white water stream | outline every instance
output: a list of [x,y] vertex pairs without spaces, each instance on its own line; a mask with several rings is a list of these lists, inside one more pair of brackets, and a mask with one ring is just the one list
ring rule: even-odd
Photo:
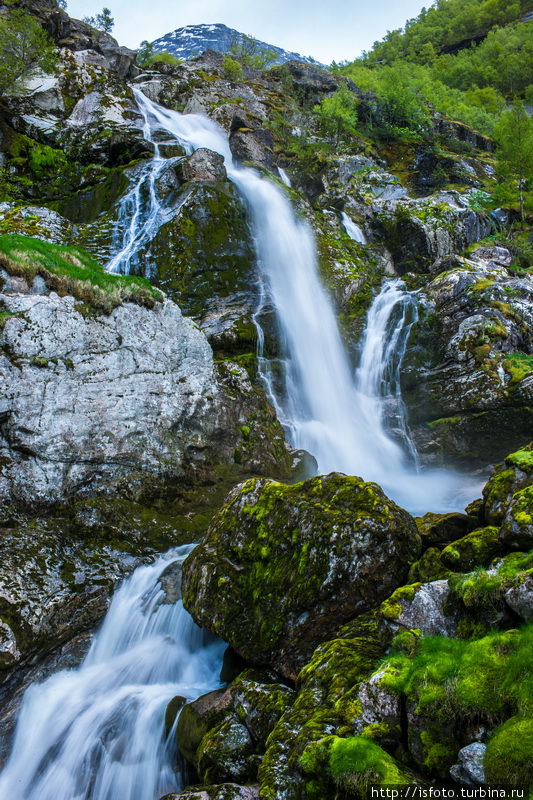
[[26,692],[9,761],[0,777],[0,800],[156,800],[167,792],[180,789],[180,779],[174,770],[176,755],[172,735],[167,737],[164,730],[165,707],[172,698],[179,695],[191,700],[217,686],[224,646],[221,642],[207,641],[206,634],[197,627],[180,602],[167,603],[158,578],[173,562],[182,561],[191,549],[188,545],[166,554],[153,565],[138,568],[116,593],[102,627],[80,669],[57,673],[41,684],[34,684]]
[[366,236],[359,225],[358,225],[343,211],[341,214],[341,220],[346,232],[352,239],[358,243],[363,244],[367,244]]
[[[314,237],[310,225],[296,215],[284,191],[254,170],[234,165],[226,133],[205,115],[185,115],[163,108],[136,90],[136,99],[144,120],[144,135],[151,140],[162,133],[178,141],[188,153],[204,146],[223,155],[227,171],[248,207],[257,254],[261,300],[255,316],[259,337],[259,365],[264,385],[293,446],[310,451],[317,460],[320,472],[340,471],[378,482],[391,497],[413,512],[444,511],[461,508],[476,492],[464,478],[444,470],[422,471],[417,467],[415,451],[407,430],[400,392],[399,372],[409,330],[416,313],[416,301],[397,279],[386,283],[369,311],[359,367],[355,371],[347,356],[331,301],[318,276]],[[273,362],[263,356],[264,334],[261,325],[262,313],[273,306],[283,355]],[[153,215],[151,209],[125,230],[123,248],[109,265],[127,265],[132,246]],[[366,239],[360,228],[344,213],[341,219],[349,235],[361,242]],[[152,170],[158,172],[158,156],[152,161]]]

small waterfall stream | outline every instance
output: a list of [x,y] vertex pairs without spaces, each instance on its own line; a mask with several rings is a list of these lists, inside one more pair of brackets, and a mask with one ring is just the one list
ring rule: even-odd
[[12,752],[0,779],[0,800],[156,800],[167,792],[179,789],[179,777],[174,770],[176,755],[172,736],[165,736],[164,725],[165,708],[172,698],[179,695],[191,700],[217,686],[224,646],[220,641],[208,641],[205,633],[196,626],[180,602],[167,602],[159,580],[162,573],[182,561],[192,547],[184,546],[161,557],[152,565],[138,568],[116,593],[101,629],[79,669],[57,673],[41,684],[33,684],[25,694]]

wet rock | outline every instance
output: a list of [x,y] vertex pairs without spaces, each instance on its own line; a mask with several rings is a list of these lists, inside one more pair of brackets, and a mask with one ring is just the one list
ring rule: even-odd
[[196,764],[201,781],[205,783],[217,783],[229,780],[244,782],[253,777],[258,765],[253,760],[253,744],[247,728],[235,718],[228,717],[203,737],[196,755]]
[[330,637],[343,621],[377,605],[407,574],[409,562],[415,559],[420,546],[415,524],[411,517],[387,498],[377,486],[337,474],[331,474],[291,486],[263,480],[250,480],[230,493],[225,506],[214,520],[204,541],[184,563],[183,581],[184,603],[198,623],[215,632],[253,663],[273,666],[285,676],[293,679],[319,642]]
[[179,749],[186,759],[193,765],[196,760],[196,754],[202,740],[205,735],[223,721],[227,713],[231,711],[232,698],[231,693],[226,690],[215,690],[184,706],[178,721],[176,737]]
[[486,745],[479,742],[474,742],[461,749],[458,754],[459,762],[450,768],[450,775],[456,782],[466,786],[479,786],[485,784],[485,780],[484,759],[486,751]]
[[444,579],[423,584],[401,587],[382,605],[381,609],[389,627],[395,632],[402,629],[412,630],[417,629],[424,635],[438,635],[451,636],[455,635],[459,618],[459,604],[452,596],[448,581]]
[[511,609],[526,621],[533,620],[533,575],[526,574],[518,584],[510,587],[504,593],[505,602]]
[[172,794],[166,795],[160,800],[258,800],[259,797],[258,788],[253,786],[243,786],[232,783],[226,783],[218,786],[196,787],[190,787],[186,790],[178,794]]
[[184,181],[213,182],[224,181],[227,177],[223,156],[206,148],[199,148],[190,156],[179,163],[177,169],[179,174]]
[[454,512],[446,514],[437,514],[430,512],[421,517],[416,519],[417,526],[424,546],[436,545],[439,546],[444,546],[459,539],[473,530],[476,526],[475,520],[467,515]]
[[251,130],[239,129],[232,133],[229,141],[232,154],[237,161],[258,165],[271,170],[274,164],[273,149],[273,139],[271,133],[263,128]]

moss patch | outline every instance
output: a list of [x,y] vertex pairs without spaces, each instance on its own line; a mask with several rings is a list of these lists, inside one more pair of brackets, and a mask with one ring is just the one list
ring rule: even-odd
[[90,254],[76,247],[63,247],[19,234],[7,234],[0,237],[0,265],[10,274],[24,277],[29,283],[39,274],[50,288],[61,295],[70,294],[95,309],[107,313],[123,302],[132,302],[152,308],[155,302],[162,299],[161,293],[152,287],[145,279],[133,276],[121,276],[108,273],[102,267]]

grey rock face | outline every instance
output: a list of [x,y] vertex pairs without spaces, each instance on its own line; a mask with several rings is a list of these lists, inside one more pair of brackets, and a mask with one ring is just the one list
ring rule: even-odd
[[184,181],[214,182],[226,180],[227,176],[223,157],[217,153],[206,148],[199,148],[189,157],[180,162],[178,166],[178,172]]
[[459,762],[450,769],[450,776],[457,782],[463,785],[470,786],[477,786],[485,784],[485,773],[483,763],[486,747],[485,743],[475,742],[461,749],[458,754]]
[[402,608],[400,615],[390,624],[395,630],[402,626],[408,629],[419,629],[423,635],[435,635],[452,636],[456,634],[457,616],[457,609],[445,608],[450,598],[450,588],[447,580],[438,580],[420,586],[416,590],[412,599],[401,598],[399,602]]
[[83,493],[136,471],[157,475],[182,474],[185,462],[204,448],[213,429],[214,399],[218,393],[210,348],[203,334],[169,301],[149,310],[133,304],[118,306],[109,317],[83,317],[73,297],[0,294],[5,311],[15,315],[7,320],[3,330],[4,349],[0,357],[0,412],[2,416],[0,498],[4,501],[16,500],[29,503],[62,501],[68,495]]
[[533,576],[529,575],[519,585],[511,587],[504,592],[505,600],[508,606],[526,621],[533,620]]

